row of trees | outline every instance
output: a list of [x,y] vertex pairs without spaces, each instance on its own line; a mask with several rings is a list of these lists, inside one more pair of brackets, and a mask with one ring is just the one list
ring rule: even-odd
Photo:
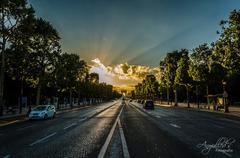
[[[218,34],[220,35],[218,40],[210,45],[205,43],[195,48],[190,52],[186,49],[182,49],[167,53],[166,57],[160,62],[160,71],[159,86],[158,90],[154,90],[155,94],[160,94],[161,97],[165,97],[168,102],[174,97],[176,106],[178,99],[178,95],[185,91],[185,97],[189,108],[189,101],[195,93],[195,99],[199,106],[199,100],[207,100],[210,93],[211,94],[222,94],[228,92],[228,97],[230,101],[239,101],[240,87],[240,39],[240,10],[235,10],[231,12],[228,20],[220,22],[221,30]],[[146,96],[152,94],[145,90],[152,86],[146,85],[146,78],[143,82],[137,85],[135,91],[136,94]],[[156,83],[152,83],[152,85],[156,85]]]
[[[56,29],[47,21],[41,18],[36,18],[34,10],[27,2],[27,0],[2,0],[0,6],[0,47],[1,59],[0,63],[1,67],[0,76],[0,115],[3,115],[3,106],[7,101],[7,99],[12,100],[12,98],[8,98],[7,96],[13,93],[18,96],[26,95],[30,90],[36,92],[36,105],[40,104],[42,100],[41,101],[42,92],[54,95],[65,95],[69,92],[70,100],[70,105],[72,105],[72,96],[85,97],[93,97],[110,98],[118,96],[111,85],[107,85],[103,83],[99,83],[99,76],[95,73],[89,74],[89,67],[85,61],[80,59],[78,55],[74,54],[62,53],[60,43],[60,37]],[[10,86],[15,83],[20,84],[20,88]],[[5,81],[6,78],[12,81]],[[9,90],[8,88],[14,88],[13,90]],[[12,93],[5,94],[10,91]],[[24,95],[24,89],[26,91]],[[21,111],[21,106],[20,107],[20,113]]]
[[155,76],[153,75],[147,75],[143,80],[142,82],[137,84],[135,87],[135,91],[136,92],[132,91],[132,96],[137,97],[144,97],[145,99],[149,98],[153,98],[152,99],[158,94],[158,90],[159,84]]

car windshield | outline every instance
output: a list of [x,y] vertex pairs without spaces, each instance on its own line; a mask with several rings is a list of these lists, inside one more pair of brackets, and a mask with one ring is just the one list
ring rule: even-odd
[[42,111],[46,109],[46,106],[39,106],[35,108],[34,107],[33,111]]

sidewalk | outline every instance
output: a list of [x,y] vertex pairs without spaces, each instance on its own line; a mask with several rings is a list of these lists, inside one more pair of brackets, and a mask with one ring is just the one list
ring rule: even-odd
[[16,110],[15,113],[10,113],[12,112],[7,113],[6,110],[4,111],[3,116],[0,116],[0,120],[2,120],[12,118],[26,116],[27,112],[28,112],[28,108],[22,108],[22,112],[20,115],[19,110],[20,109],[14,109]]
[[[213,111],[213,106],[210,106],[210,109],[207,108],[209,107],[205,104],[200,104],[200,108],[198,110],[198,107],[196,103],[190,103],[190,108],[187,108],[187,103],[178,103],[178,106],[175,108],[186,108],[188,109],[202,111],[209,112],[221,114],[234,116],[239,117],[240,117],[240,106],[230,106],[229,109],[229,113],[224,113],[223,109],[218,111],[214,110]],[[158,100],[157,102],[156,100],[155,105],[160,106],[171,107],[175,107],[174,104],[174,103],[167,105],[167,102],[162,102],[161,104]]]
[[[89,107],[92,106],[96,105],[94,104],[82,104],[80,105],[74,104],[72,108],[71,109],[70,105],[66,105],[62,104],[58,106],[60,107],[58,110],[56,106],[56,112],[57,114],[69,111],[76,110]],[[16,110],[15,114],[9,113],[4,112],[4,115],[0,117],[0,121],[3,120],[18,118],[22,117],[26,117],[28,110],[28,108],[22,108],[22,112],[20,115],[19,110],[20,109],[16,109]],[[97,104],[101,104],[103,103],[99,103]]]

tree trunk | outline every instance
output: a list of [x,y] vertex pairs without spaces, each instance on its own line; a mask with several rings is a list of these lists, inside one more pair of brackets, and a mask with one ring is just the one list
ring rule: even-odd
[[80,106],[80,92],[78,92],[78,106]]
[[196,85],[196,101],[198,109],[200,108],[199,101],[199,92],[198,85]]
[[162,101],[163,97],[162,94],[163,96],[162,92],[163,93],[161,88],[160,95],[160,104],[162,104]]
[[227,98],[225,97],[223,97],[224,105],[224,111],[225,113],[229,113],[229,109],[228,106],[229,106],[227,102]]
[[41,90],[42,85],[40,81],[38,87],[37,91],[36,104],[36,106],[38,106],[40,102]]
[[[4,115],[3,114],[4,100],[3,101],[4,91],[4,87],[5,71],[5,52],[6,40],[3,34],[3,40],[1,54],[1,63],[0,78],[0,116]],[[2,29],[4,28],[4,24],[2,20]]]
[[174,106],[178,106],[177,91],[177,87],[174,91],[175,93],[174,92],[175,96],[175,102]]
[[167,103],[169,106],[169,88],[167,88]]
[[28,111],[27,113],[27,117],[31,111],[32,99],[32,95],[31,94],[32,94],[30,89],[30,94],[28,97],[29,97]]
[[190,108],[189,97],[189,88],[190,87],[186,86],[187,99],[187,107]]
[[21,78],[21,84],[20,97],[19,111],[20,115],[22,112],[22,104],[23,90],[23,80]]
[[57,109],[60,109],[60,104],[59,106],[60,102],[60,97],[58,93],[57,98],[58,98],[57,101]]
[[70,99],[70,107],[72,108],[73,107],[72,102],[72,88],[70,88],[69,101]]
[[208,109],[210,109],[209,96],[208,97],[209,93],[209,88],[207,84],[206,89],[207,102]]

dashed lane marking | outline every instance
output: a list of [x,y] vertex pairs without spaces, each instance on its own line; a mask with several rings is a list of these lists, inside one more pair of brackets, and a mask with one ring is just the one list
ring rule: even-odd
[[176,124],[170,123],[170,125],[176,128],[182,128]]
[[86,117],[84,118],[79,119],[79,122],[85,121],[87,118]]
[[63,128],[65,130],[73,126],[77,125],[77,123],[73,123]]
[[56,132],[53,133],[47,136],[37,140],[29,145],[30,146],[34,146],[36,144],[40,143],[45,140],[57,134],[56,133]]

